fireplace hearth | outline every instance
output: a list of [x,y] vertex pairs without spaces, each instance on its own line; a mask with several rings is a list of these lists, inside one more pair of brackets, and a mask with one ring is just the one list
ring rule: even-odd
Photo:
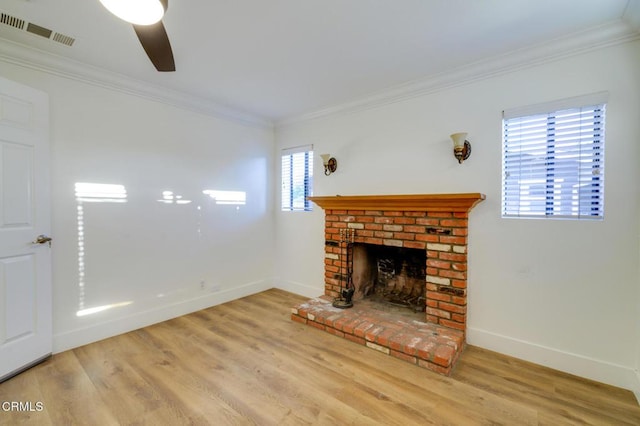
[[[292,320],[304,323],[443,374],[449,374],[464,346],[466,326],[467,298],[467,258],[468,214],[474,206],[485,198],[484,194],[442,194],[309,197],[325,210],[325,288],[324,295],[292,309]],[[388,305],[403,305],[406,309],[420,312],[420,320],[400,318],[370,305],[369,295],[380,298]],[[340,298],[346,282],[347,288],[352,285],[354,306],[349,309],[335,309],[331,302]],[[344,252],[339,239],[349,231],[353,237],[353,251]]]

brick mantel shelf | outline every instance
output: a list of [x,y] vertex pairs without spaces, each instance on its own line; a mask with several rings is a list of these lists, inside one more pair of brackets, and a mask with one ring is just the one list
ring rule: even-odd
[[391,211],[422,211],[445,212],[468,212],[478,203],[485,199],[485,195],[480,193],[459,193],[455,194],[420,194],[398,195],[367,195],[345,196],[340,195],[332,196],[320,196],[309,197],[307,198],[326,210],[368,210]]

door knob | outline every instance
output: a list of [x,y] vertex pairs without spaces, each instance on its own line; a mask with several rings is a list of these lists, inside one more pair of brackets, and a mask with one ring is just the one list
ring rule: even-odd
[[37,240],[32,241],[32,244],[43,244],[48,243],[50,247],[51,245],[52,238],[47,236],[43,234],[41,234],[35,239]]

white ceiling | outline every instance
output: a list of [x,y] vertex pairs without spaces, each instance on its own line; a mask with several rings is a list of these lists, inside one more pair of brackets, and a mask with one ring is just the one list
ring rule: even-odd
[[0,11],[75,38],[75,45],[68,47],[0,24],[0,37],[68,59],[199,97],[276,122],[360,98],[413,81],[444,73],[477,62],[617,22],[637,6],[638,0],[171,0],[163,21],[172,43],[177,69],[176,73],[158,73],[145,55],[130,25],[113,16],[96,0],[1,0]]

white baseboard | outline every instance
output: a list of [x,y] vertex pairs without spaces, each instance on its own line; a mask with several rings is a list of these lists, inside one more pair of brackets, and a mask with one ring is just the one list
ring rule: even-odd
[[585,378],[633,391],[640,402],[640,375],[632,368],[623,366],[563,351],[475,328],[467,328],[467,343],[524,360]]
[[305,284],[289,281],[284,281],[276,280],[274,283],[274,287],[279,289],[300,295],[311,298],[320,296],[320,295],[324,294],[324,287],[318,287],[310,286]]
[[107,321],[83,328],[61,333],[53,336],[53,352],[58,353],[127,332],[213,306],[221,304],[273,288],[273,283],[270,279],[245,284],[234,288],[226,289],[199,297],[173,303],[112,320]]

